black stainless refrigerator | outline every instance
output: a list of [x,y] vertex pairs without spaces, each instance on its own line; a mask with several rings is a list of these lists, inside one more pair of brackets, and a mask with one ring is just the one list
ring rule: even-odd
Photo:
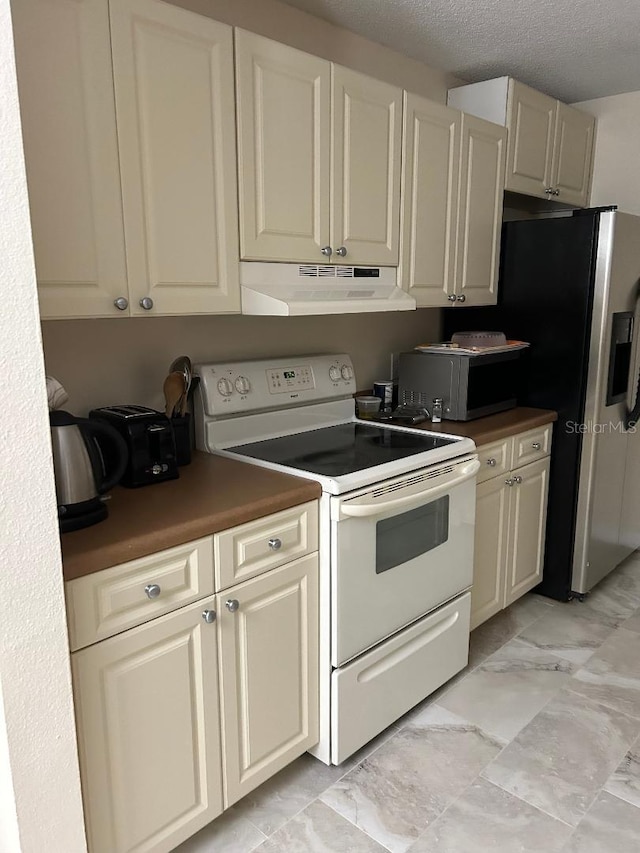
[[640,544],[640,429],[625,428],[628,407],[636,401],[639,329],[634,328],[640,278],[640,218],[610,209],[581,210],[563,217],[507,222],[503,227],[498,306],[482,308],[458,308],[445,310],[444,331],[447,340],[454,331],[478,329],[504,331],[508,338],[531,342],[523,358],[518,404],[558,410],[551,457],[546,544],[543,579],[537,591],[563,601],[586,593]]

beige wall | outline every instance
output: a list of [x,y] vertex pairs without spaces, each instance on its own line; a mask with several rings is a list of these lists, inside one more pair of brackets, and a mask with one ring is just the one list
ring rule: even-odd
[[6,403],[0,414],[0,849],[4,853],[35,853],[39,851],[83,853],[85,844],[75,732],[59,538],[32,245],[16,81],[9,0],[0,0],[0,148],[3,157],[0,172],[0,292],[4,295],[0,320],[0,366]]
[[174,4],[265,36],[389,82],[438,101],[445,102],[447,88],[465,82],[454,76],[435,69],[403,55],[276,0],[169,0]]
[[632,92],[574,104],[597,117],[597,125],[593,181],[590,205],[595,206],[617,204],[621,211],[640,215],[640,92]]
[[[184,353],[195,359],[221,360],[234,358],[345,351],[353,356],[359,387],[368,387],[374,380],[387,376],[388,354],[438,336],[439,312],[423,310],[415,312],[312,318],[257,318],[236,316],[59,321],[44,322],[43,331],[46,369],[66,386],[71,396],[68,408],[79,414],[96,405],[129,402],[159,406],[162,400],[160,392],[163,376],[174,356]],[[444,103],[447,87],[462,81],[275,0],[173,0],[174,4],[265,35],[432,98]]]
[[353,357],[358,388],[369,388],[374,380],[388,378],[389,354],[438,337],[439,311],[422,309],[417,311],[317,317],[257,317],[229,316],[170,318],[130,318],[77,321],[48,321],[43,323],[43,337],[47,372],[62,382],[71,397],[66,408],[77,414],[85,414],[88,409],[99,405],[133,403],[160,408],[162,404],[162,382],[172,359],[185,353],[195,360],[225,360],[333,352],[347,352]]

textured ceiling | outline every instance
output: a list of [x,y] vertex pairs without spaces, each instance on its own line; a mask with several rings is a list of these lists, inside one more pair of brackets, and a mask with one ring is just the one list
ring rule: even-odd
[[640,0],[284,0],[290,5],[308,12],[473,83],[507,74],[568,103],[621,93],[640,90]]

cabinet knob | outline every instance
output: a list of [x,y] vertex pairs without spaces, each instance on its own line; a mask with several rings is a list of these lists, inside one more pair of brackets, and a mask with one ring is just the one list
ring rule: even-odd
[[514,485],[514,481],[512,478],[508,478],[505,480],[505,484],[511,487]]
[[541,443],[539,442],[533,442],[532,444],[532,448],[535,450],[540,450],[541,448]]
[[118,310],[125,311],[128,307],[128,302],[127,298],[121,296],[114,300],[114,305]]
[[560,192],[560,190],[556,188],[556,189],[553,190],[553,195],[558,196],[559,196]]
[[463,303],[466,301],[466,297],[465,294],[461,294],[457,296],[457,301]]
[[513,479],[516,484],[521,484],[523,480],[523,479],[520,475],[516,475]]
[[216,619],[216,611],[207,609],[202,612],[202,617],[204,621],[208,624],[213,623]]
[[278,538],[272,538],[268,540],[268,544],[269,548],[275,551],[279,550],[282,546],[282,541]]
[[454,294],[449,294],[447,297],[448,301],[453,302],[457,301],[456,300],[456,295]]
[[149,599],[153,599],[158,597],[161,592],[161,587],[157,584],[148,584],[145,588],[145,592]]
[[152,299],[149,297],[144,297],[140,299],[139,304],[144,310],[151,310],[154,304]]
[[234,599],[230,599],[225,602],[225,605],[228,611],[233,613],[239,610],[240,605],[238,600]]
[[341,257],[345,257],[347,255],[347,251],[346,247],[342,246],[336,250],[336,254]]
[[491,467],[492,467],[496,466],[497,462],[495,458],[489,458],[486,460],[486,464]]
[[331,247],[332,246],[324,246],[321,250],[321,252],[324,256],[329,257],[332,255],[333,251]]

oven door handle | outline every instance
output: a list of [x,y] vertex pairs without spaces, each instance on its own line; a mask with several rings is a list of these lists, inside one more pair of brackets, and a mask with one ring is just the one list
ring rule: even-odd
[[475,477],[481,465],[478,459],[474,459],[461,466],[459,474],[432,488],[428,488],[420,492],[386,501],[367,504],[360,504],[356,503],[350,504],[346,501],[340,505],[340,514],[349,517],[367,517],[384,514],[390,510],[410,505],[419,506],[431,501],[448,492],[453,488]]

